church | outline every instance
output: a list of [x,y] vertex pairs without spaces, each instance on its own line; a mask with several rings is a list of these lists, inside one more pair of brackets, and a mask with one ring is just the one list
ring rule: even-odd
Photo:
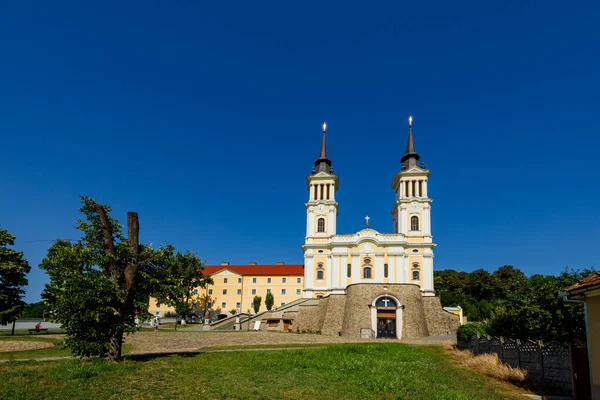
[[[206,325],[205,329],[216,330],[247,329],[251,326],[266,330],[305,332],[316,332],[325,335],[378,338],[413,338],[453,333],[461,323],[461,316],[442,309],[439,297],[435,296],[433,274],[433,252],[435,245],[432,240],[430,211],[432,201],[428,195],[428,183],[431,172],[425,168],[415,147],[410,117],[406,150],[400,161],[399,169],[392,178],[393,199],[391,215],[393,223],[393,232],[383,233],[370,228],[367,216],[365,228],[356,233],[337,234],[338,203],[335,196],[339,186],[339,178],[327,153],[327,125],[323,124],[320,152],[311,173],[307,178],[308,202],[306,202],[306,234],[303,246],[304,264],[286,264],[281,262],[271,265],[260,265],[251,262],[247,265],[231,265],[227,262],[206,266],[204,271],[213,278],[214,284],[204,289],[198,288],[198,293],[210,297],[215,304],[209,303],[208,308],[217,309],[220,320]],[[275,308],[269,311],[261,306],[258,314],[252,315],[253,297],[265,296],[270,293],[275,295]],[[149,311],[154,315],[161,316],[172,310],[151,298]]]
[[415,147],[410,116],[406,150],[399,169],[393,177],[391,185],[394,192],[392,208],[393,233],[382,233],[370,228],[366,217],[366,227],[359,232],[341,235],[336,231],[338,207],[335,195],[339,185],[339,177],[334,171],[327,153],[327,125],[323,124],[321,147],[312,172],[307,178],[308,200],[306,204],[306,234],[304,246],[304,276],[303,299],[271,312],[261,319],[266,328],[315,332],[331,335],[388,338],[406,338],[448,334],[454,332],[460,324],[459,316],[443,310],[439,298],[435,296],[433,277],[433,252],[435,245],[432,240],[430,211],[432,201],[428,195],[428,182],[431,172],[425,168]]

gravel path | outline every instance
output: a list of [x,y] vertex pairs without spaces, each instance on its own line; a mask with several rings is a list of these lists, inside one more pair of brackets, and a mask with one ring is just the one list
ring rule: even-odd
[[[197,351],[204,348],[218,346],[272,345],[276,347],[281,344],[318,344],[341,343],[356,343],[375,342],[375,339],[362,339],[333,336],[260,331],[240,332],[187,332],[182,330],[178,332],[141,332],[127,337],[125,342],[132,346],[131,353],[154,353],[180,351]],[[385,342],[391,342],[424,345],[438,345],[453,338],[444,336],[428,338],[404,340],[403,341],[386,339]]]
[[53,347],[53,343],[46,342],[40,341],[28,341],[6,340],[0,340],[0,352],[7,352],[22,351],[39,349]]

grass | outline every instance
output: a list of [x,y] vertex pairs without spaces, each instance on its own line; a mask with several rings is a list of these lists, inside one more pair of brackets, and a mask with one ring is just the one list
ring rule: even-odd
[[[53,343],[53,347],[34,350],[30,350],[9,352],[0,352],[0,360],[14,360],[35,358],[58,357],[68,357],[73,355],[68,349],[62,349],[61,343],[62,339],[46,337],[18,336],[5,337],[0,338],[0,343],[5,340],[10,341],[37,341]],[[123,355],[130,351],[131,346],[128,344],[123,344]]]
[[461,366],[465,368],[470,369],[486,376],[521,387],[529,385],[529,383],[527,371],[520,368],[515,368],[504,363],[500,359],[497,354],[491,353],[475,355],[469,350],[458,350],[452,345],[447,344],[442,346],[457,362]]
[[206,353],[195,356],[168,356],[151,358],[145,361],[127,360],[119,364],[112,364],[104,361],[74,360],[37,363],[15,363],[0,364],[0,399],[57,398],[79,399],[98,398],[144,398],[255,399],[292,399],[315,398],[340,399],[439,399],[458,400],[481,399],[491,400],[516,398],[500,391],[497,382],[454,366],[449,356],[439,347],[413,347],[395,343],[353,344],[330,345],[322,349],[215,353]]

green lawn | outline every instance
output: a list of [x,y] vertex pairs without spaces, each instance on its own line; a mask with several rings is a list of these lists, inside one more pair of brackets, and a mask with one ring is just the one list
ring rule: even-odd
[[30,362],[13,362],[0,365],[0,399],[38,399],[141,398],[256,399],[301,399],[310,398],[341,399],[482,399],[489,400],[514,398],[498,392],[499,385],[491,380],[454,367],[442,349],[435,347],[412,347],[400,344],[388,343],[384,344],[353,344],[333,345],[320,349],[218,353],[207,353],[194,356],[168,356],[142,360],[127,360],[120,364],[111,364],[100,360],[88,361],[72,360],[34,363]]

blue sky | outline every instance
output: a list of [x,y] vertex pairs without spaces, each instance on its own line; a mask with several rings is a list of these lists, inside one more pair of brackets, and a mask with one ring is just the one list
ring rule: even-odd
[[301,263],[305,226],[306,178],[319,152],[321,122],[328,121],[328,151],[340,179],[338,233],[351,233],[363,228],[367,213],[374,229],[391,232],[392,178],[399,169],[407,134],[407,117],[413,114],[416,149],[432,173],[430,184],[436,269],[474,270],[512,264],[528,273],[557,273],[565,267],[597,267],[600,228],[598,164],[600,92],[599,3],[545,1],[461,2],[111,2],[36,2],[3,3],[0,19],[0,140],[1,147],[0,226],[17,236],[17,245],[32,265],[26,301],[37,301],[47,277],[37,268],[52,239],[80,237],[74,226],[79,216],[79,195],[88,195],[113,207],[115,216],[124,222],[127,210],[140,213],[141,239],[157,246],[166,242],[197,252],[208,263],[278,262]]

